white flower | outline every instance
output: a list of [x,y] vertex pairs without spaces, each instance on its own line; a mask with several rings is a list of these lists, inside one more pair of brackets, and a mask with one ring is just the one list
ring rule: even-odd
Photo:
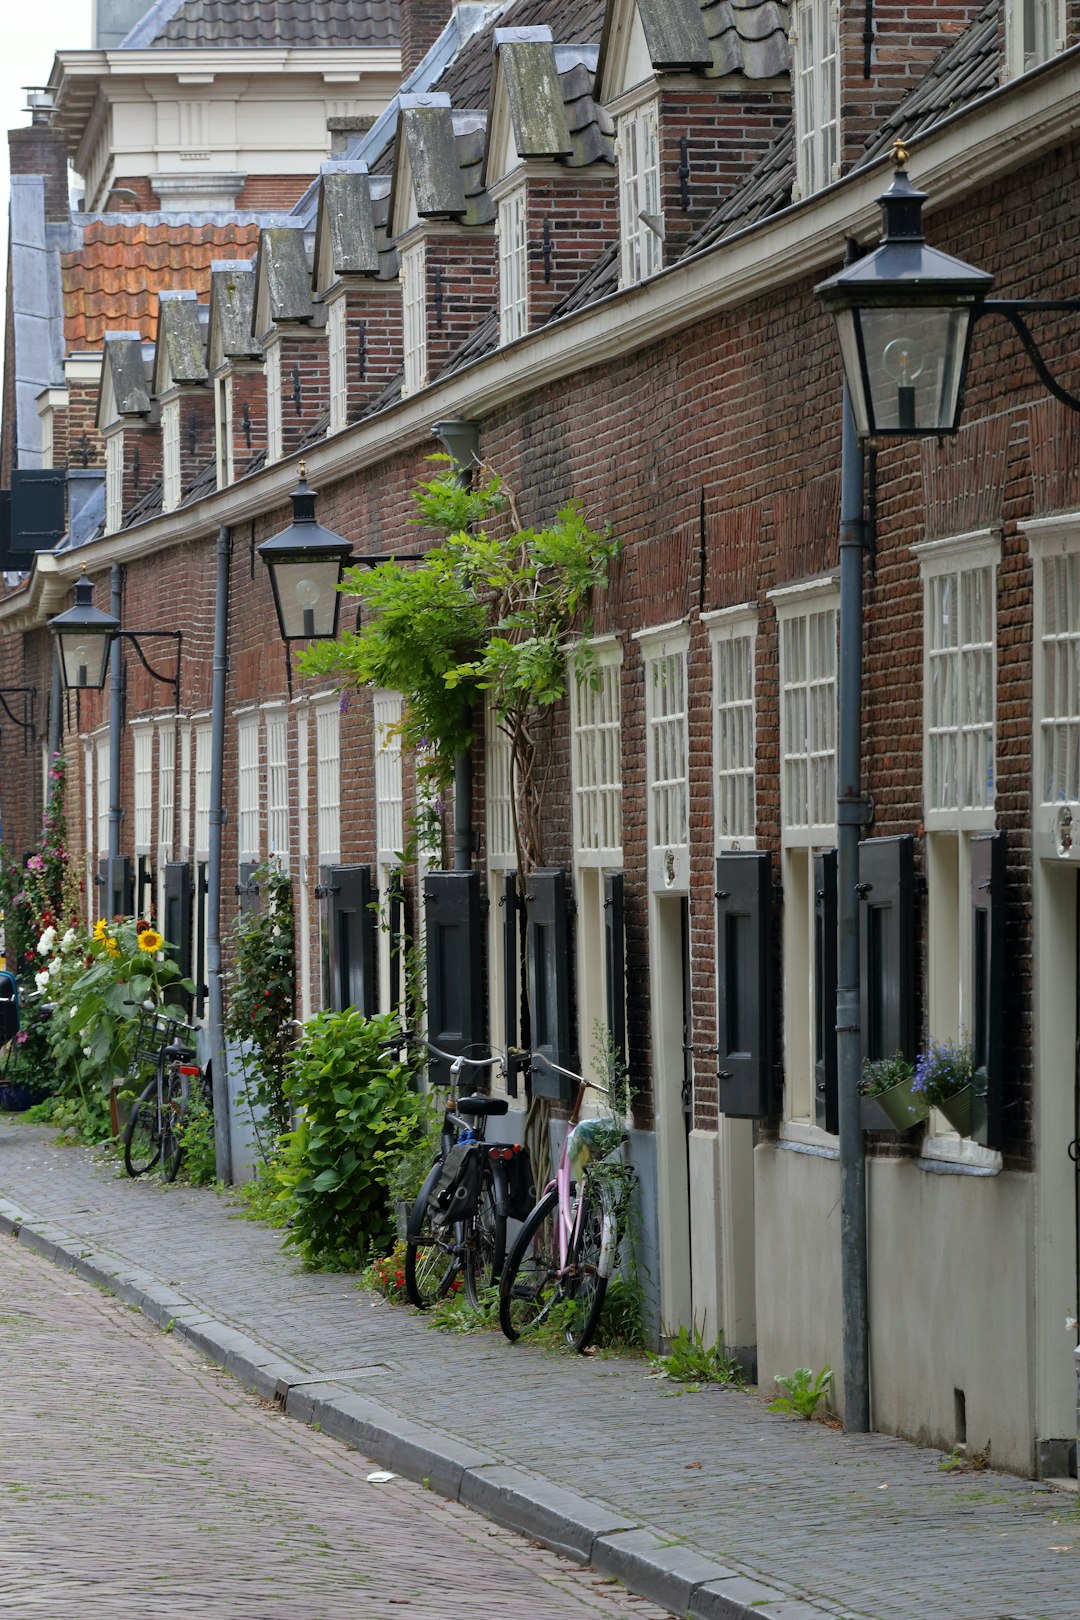
[[87,1058],[90,1058],[92,1054],[92,1048],[89,1046],[84,1046],[82,1050],[84,1054]]
[[55,956],[48,965],[48,972],[50,976],[54,976],[62,969],[62,963],[59,956]]
[[48,969],[44,968],[35,974],[35,983],[39,991],[44,991],[50,981],[50,974]]
[[69,1010],[69,1018],[73,1020],[76,1016],[77,1008],[73,1008]]
[[55,927],[50,926],[44,930],[39,939],[37,950],[40,955],[47,956],[51,953],[55,945],[57,935]]
[[60,949],[65,952],[70,950],[77,940],[76,930],[69,928],[62,937],[60,941]]

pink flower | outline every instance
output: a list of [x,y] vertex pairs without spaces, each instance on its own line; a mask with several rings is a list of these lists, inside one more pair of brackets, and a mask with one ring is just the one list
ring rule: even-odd
[[28,1035],[26,1031],[20,1031],[16,1037],[16,1044],[20,1045],[25,1044],[28,1039]]

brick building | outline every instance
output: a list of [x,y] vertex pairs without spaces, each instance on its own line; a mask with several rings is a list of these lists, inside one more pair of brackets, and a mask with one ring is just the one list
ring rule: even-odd
[[[395,957],[366,906],[400,892],[414,931],[422,913],[420,873],[397,874],[415,804],[414,763],[391,742],[401,698],[290,678],[257,545],[284,527],[303,455],[323,523],[371,555],[400,547],[437,421],[476,422],[482,457],[512,484],[525,522],[542,523],[571,496],[623,542],[595,627],[596,677],[552,718],[543,873],[517,907],[506,743],[479,715],[473,752],[473,877],[457,921],[471,945],[461,1038],[506,1044],[517,1009],[505,983],[508,922],[556,999],[547,1048],[566,1067],[590,1069],[595,1022],[626,1036],[651,1285],[664,1329],[694,1322],[756,1362],[759,1377],[843,1359],[834,1050],[841,372],[834,326],[814,290],[855,243],[874,244],[892,142],[905,140],[933,245],[992,272],[998,297],[1069,298],[1076,217],[1080,10],[1071,0],[952,0],[927,9],[863,4],[527,0],[450,8],[402,0],[405,81],[368,129],[352,131],[288,215],[236,223],[207,261],[155,281],[144,324],[125,300],[102,304],[110,361],[91,413],[44,378],[40,464],[69,468],[71,532],[0,605],[0,667],[7,682],[50,691],[46,618],[63,606],[84,563],[106,607],[112,569],[123,567],[123,622],[183,630],[180,707],[128,658],[121,773],[121,852],[165,911],[168,867],[190,912],[195,966],[205,965],[216,546],[229,542],[223,882],[226,923],[255,860],[277,854],[295,881],[303,1013],[343,999],[385,1009],[399,992]],[[1076,1204],[1077,885],[1072,827],[1079,799],[1080,423],[1043,388],[1012,326],[988,315],[976,324],[964,414],[956,437],[883,439],[866,453],[862,756],[870,807],[862,832],[863,1034],[869,1056],[990,1030],[983,1114],[962,1137],[939,1115],[903,1134],[866,1119],[871,1387],[874,1426],[940,1445],[968,1444],[1021,1471],[1064,1473],[1075,1428]],[[109,831],[108,697],[64,701],[74,836],[91,894]],[[40,808],[39,762],[20,755],[4,767],[4,835],[28,846]],[[75,525],[76,443],[104,436],[103,523]],[[1076,385],[1072,315],[1037,316],[1036,337],[1058,383]],[[132,482],[136,445],[141,467],[171,467],[172,495]],[[13,393],[5,393],[5,448],[14,445]],[[506,1128],[522,1133],[523,1085]]]

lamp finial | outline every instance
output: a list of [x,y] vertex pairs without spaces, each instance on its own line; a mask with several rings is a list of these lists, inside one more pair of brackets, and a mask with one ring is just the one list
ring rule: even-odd
[[306,461],[305,459],[301,459],[298,465],[298,475],[301,482],[306,482],[307,478]]
[[901,138],[897,138],[890,149],[890,154],[897,170],[905,169],[911,153]]

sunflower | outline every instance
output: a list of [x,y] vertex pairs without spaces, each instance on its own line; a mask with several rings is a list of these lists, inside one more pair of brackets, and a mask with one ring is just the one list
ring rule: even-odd
[[112,957],[116,957],[120,955],[120,950],[116,940],[111,937],[106,935],[104,938],[104,942],[107,953]]
[[93,938],[99,942],[105,940],[107,936],[107,925],[104,918],[100,918],[94,925],[93,930]]
[[161,949],[163,942],[163,936],[154,929],[147,926],[137,937],[139,949],[148,954],[155,954]]

